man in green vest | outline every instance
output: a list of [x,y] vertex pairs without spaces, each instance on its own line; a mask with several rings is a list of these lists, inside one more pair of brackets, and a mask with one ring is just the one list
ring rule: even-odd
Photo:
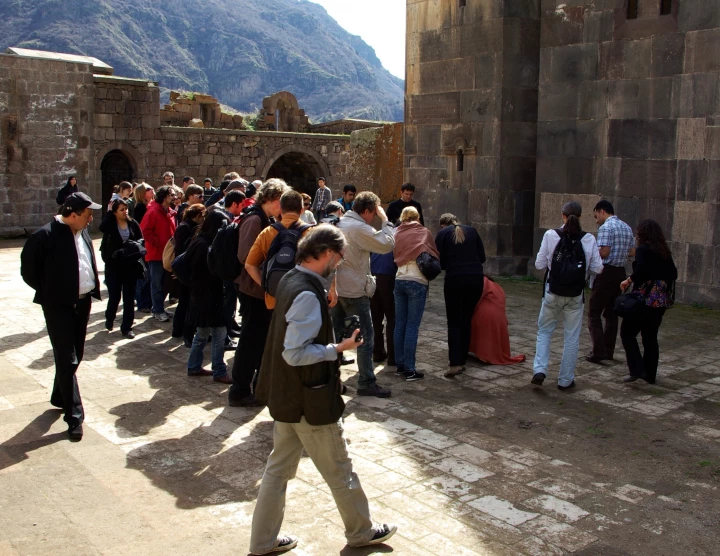
[[328,302],[329,278],[343,259],[346,243],[344,235],[337,227],[322,224],[312,229],[298,244],[295,268],[287,273],[281,280],[264,353],[256,397],[266,403],[274,420],[274,446],[262,479],[252,523],[250,552],[257,555],[290,550],[297,546],[298,538],[288,535],[279,535],[284,516],[287,481],[295,475],[304,448],[332,491],[344,525],[348,545],[354,547],[383,543],[397,531],[396,525],[375,524],[371,521],[367,498],[353,469],[344,434],[342,415],[345,405],[342,397],[343,387],[340,378],[338,355],[363,343],[357,339],[360,329],[355,330],[350,337],[336,344]]

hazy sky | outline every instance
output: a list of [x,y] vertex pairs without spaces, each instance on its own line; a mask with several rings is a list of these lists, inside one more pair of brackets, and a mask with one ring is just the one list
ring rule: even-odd
[[327,11],[343,28],[352,34],[361,36],[373,48],[386,69],[403,80],[405,76],[405,34],[406,4],[405,0],[310,0],[316,3],[322,5]]

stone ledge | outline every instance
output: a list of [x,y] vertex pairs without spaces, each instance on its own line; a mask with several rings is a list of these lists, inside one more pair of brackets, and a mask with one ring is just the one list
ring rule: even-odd
[[351,135],[287,132],[261,131],[224,129],[218,128],[196,128],[169,126],[161,126],[160,129],[163,132],[220,134],[228,135],[249,136],[281,137],[294,138],[327,139],[341,139],[349,141]]
[[145,86],[149,88],[153,88],[158,86],[158,83],[142,79],[110,76],[94,74],[93,79],[95,83],[104,83],[116,85]]

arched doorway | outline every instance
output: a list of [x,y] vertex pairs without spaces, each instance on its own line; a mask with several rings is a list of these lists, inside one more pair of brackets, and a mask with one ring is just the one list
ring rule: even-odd
[[313,196],[317,188],[317,178],[323,176],[322,169],[316,160],[311,156],[302,152],[289,152],[279,157],[272,165],[267,172],[266,178],[278,178],[282,179],[296,190],[300,192],[307,193]]
[[102,201],[103,207],[106,207],[111,197],[114,186],[123,181],[127,181],[132,182],[134,178],[134,170],[127,156],[121,150],[112,150],[105,155],[101,163],[102,183]]

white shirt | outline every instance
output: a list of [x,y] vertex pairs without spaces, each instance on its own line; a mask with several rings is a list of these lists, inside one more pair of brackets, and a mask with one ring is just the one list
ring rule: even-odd
[[[591,275],[600,274],[603,269],[602,259],[600,257],[595,237],[587,232],[581,241],[587,264],[586,271],[586,281]],[[537,255],[535,265],[538,270],[550,269],[552,258],[560,238],[554,229],[550,229],[544,234],[540,249]]]
[[[92,264],[92,257],[88,246],[83,238],[82,230],[74,233],[75,244],[78,256],[79,272],[79,295],[82,296],[87,294],[94,290],[96,285]],[[61,216],[57,214],[56,220],[61,223],[67,225]]]

